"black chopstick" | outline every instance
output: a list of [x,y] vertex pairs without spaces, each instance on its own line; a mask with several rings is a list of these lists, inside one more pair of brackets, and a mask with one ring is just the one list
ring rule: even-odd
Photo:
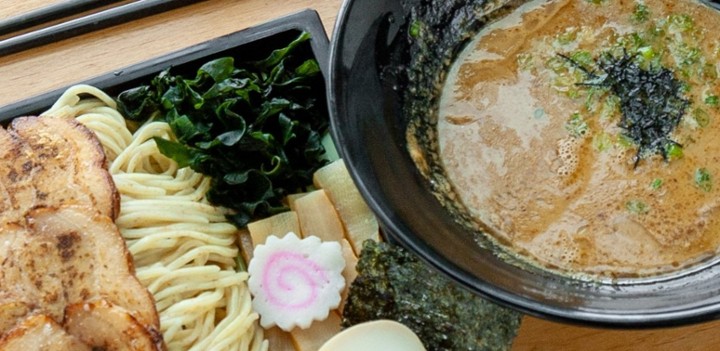
[[54,4],[13,17],[2,20],[0,20],[0,36],[3,36],[39,25],[59,20],[77,14],[102,7],[123,0],[72,0]]
[[86,33],[120,24],[166,11],[204,0],[139,0],[134,2],[109,9],[38,30],[22,34],[0,41],[0,57],[8,55],[32,48],[44,45]]

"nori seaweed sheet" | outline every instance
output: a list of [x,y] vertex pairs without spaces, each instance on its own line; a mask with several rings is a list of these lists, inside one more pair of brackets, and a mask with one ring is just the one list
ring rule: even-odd
[[509,349],[520,325],[521,314],[513,310],[499,306],[467,291],[421,261],[417,257],[397,245],[367,241],[364,245],[357,267],[358,276],[350,286],[348,299],[343,311],[343,326],[347,327],[364,322],[379,319],[388,319],[398,321],[413,330],[420,338],[428,351],[459,350],[505,350]]

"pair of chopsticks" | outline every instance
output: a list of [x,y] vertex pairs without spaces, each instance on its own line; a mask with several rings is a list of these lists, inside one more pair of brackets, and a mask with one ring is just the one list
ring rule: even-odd
[[[4,20],[0,20],[0,37],[23,31],[35,27],[39,28],[28,32],[9,37],[0,41],[0,56],[4,56],[94,31],[167,11],[203,0],[139,0],[123,4],[121,0],[72,0],[52,5]],[[104,10],[62,22],[64,18],[104,7],[110,7]],[[49,26],[42,27],[43,23]]]

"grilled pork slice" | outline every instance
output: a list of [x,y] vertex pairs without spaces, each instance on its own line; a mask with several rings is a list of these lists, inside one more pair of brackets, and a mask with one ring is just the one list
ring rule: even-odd
[[0,351],[91,351],[92,348],[75,337],[69,334],[56,322],[48,316],[44,315],[34,315],[27,318],[20,324],[0,339]]
[[3,128],[0,128],[0,225],[20,220],[24,220],[24,214],[30,204],[34,204],[36,195],[34,187],[32,183],[32,176],[34,165],[32,158],[28,157],[26,150],[26,146],[20,138],[10,133]]
[[57,245],[51,241],[37,236],[24,225],[12,223],[0,228],[0,242],[4,243],[0,248],[0,252],[2,259],[0,263],[0,308],[4,309],[8,306],[17,311],[11,314],[0,313],[0,327],[0,335],[35,311],[47,315],[58,322],[62,321],[67,300],[70,295],[66,293],[64,286],[66,280],[64,276],[62,260],[57,254]]
[[144,325],[157,327],[159,322],[153,299],[149,292],[142,286],[135,276],[132,258],[116,226],[109,218],[79,207],[64,207],[60,208],[42,208],[31,211],[27,218],[28,227],[36,241],[44,241],[55,245],[55,255],[60,259],[64,275],[66,291],[70,288],[69,301],[86,301],[95,294],[106,299],[113,304],[126,308]]
[[31,307],[22,302],[14,301],[0,304],[0,336],[4,335],[8,331],[15,327],[18,322],[22,320],[23,317],[28,315],[31,311]]
[[[6,223],[0,230],[0,336],[21,321],[34,310],[37,305],[46,304],[43,313],[58,321],[62,320],[66,296],[62,292],[62,280],[58,278],[61,273],[59,262],[54,256],[47,254],[55,248],[45,243],[33,242],[34,238],[24,225],[19,223]],[[36,267],[37,259],[44,260],[42,266],[47,267],[46,271],[41,274],[34,275],[26,274],[29,267]]]
[[18,135],[27,145],[26,154],[34,167],[31,181],[36,190],[35,206],[60,206],[66,204],[79,204],[96,208],[103,214],[115,219],[119,211],[119,194],[106,167],[106,158],[102,147],[94,133],[74,119],[43,117],[21,117],[13,120],[8,133]]
[[164,350],[161,334],[148,332],[134,317],[125,310],[104,300],[71,305],[66,308],[64,325],[67,331],[95,349],[99,349],[107,351],[129,351]]
[[35,312],[47,314],[57,321],[61,321],[68,305],[102,298],[129,311],[136,319],[153,334],[159,329],[159,320],[152,296],[139,282],[135,276],[131,257],[117,228],[109,218],[85,207],[66,207],[57,208],[38,208],[30,211],[26,217],[27,223],[23,230],[18,227],[13,230],[0,230],[0,238],[11,244],[12,249],[1,263],[0,284],[0,305],[19,301],[34,307]]

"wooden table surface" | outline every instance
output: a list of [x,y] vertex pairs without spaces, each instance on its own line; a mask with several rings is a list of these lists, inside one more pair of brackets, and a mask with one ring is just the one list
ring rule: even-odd
[[[0,106],[120,68],[172,51],[267,21],[274,18],[308,8],[318,11],[330,35],[342,0],[208,0],[190,6],[16,54],[0,58]],[[646,330],[606,330],[560,324],[526,316],[513,346],[513,351],[598,350],[644,350],[661,351],[720,350],[720,321],[677,328]],[[0,19],[7,18],[59,0],[1,0],[0,5]]]

